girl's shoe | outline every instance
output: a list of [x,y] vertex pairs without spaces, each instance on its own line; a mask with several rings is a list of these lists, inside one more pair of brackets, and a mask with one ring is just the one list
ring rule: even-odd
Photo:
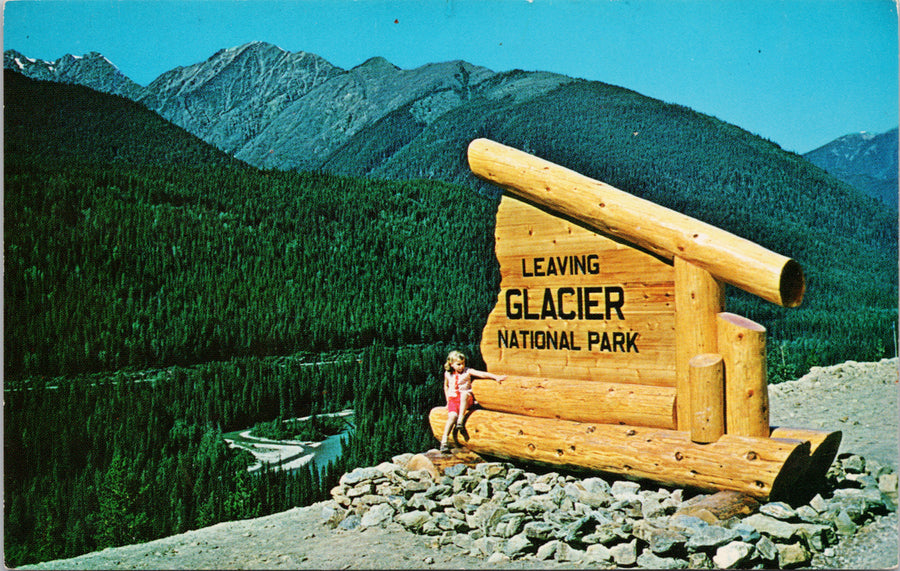
[[447,443],[448,442],[441,442],[440,448],[440,452],[443,453],[445,453],[449,451],[449,447]]

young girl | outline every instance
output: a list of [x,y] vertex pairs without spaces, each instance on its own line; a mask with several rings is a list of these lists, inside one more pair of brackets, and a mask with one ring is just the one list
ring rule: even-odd
[[472,393],[472,378],[488,378],[498,381],[504,380],[506,376],[500,376],[485,372],[472,369],[466,366],[466,358],[464,354],[458,351],[450,351],[444,366],[444,391],[447,402],[448,416],[441,442],[441,452],[446,452],[448,448],[448,437],[455,423],[457,430],[463,427],[466,411],[475,401]]

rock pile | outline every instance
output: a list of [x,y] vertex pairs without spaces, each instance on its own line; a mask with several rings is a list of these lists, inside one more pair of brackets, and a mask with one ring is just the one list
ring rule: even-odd
[[827,487],[807,504],[796,507],[780,502],[765,503],[747,513],[720,520],[706,511],[690,510],[709,496],[680,489],[646,488],[647,483],[592,477],[581,478],[556,472],[533,473],[508,463],[490,462],[450,465],[444,471],[407,469],[412,455],[405,454],[373,467],[358,468],[344,475],[331,493],[332,499],[324,504],[322,518],[327,525],[348,530],[399,524],[412,532],[434,536],[436,545],[452,544],[492,562],[522,559],[563,562],[594,567],[692,568],[784,568],[808,566],[817,552],[828,556],[837,540],[852,535],[864,523],[897,509],[897,473],[856,455],[840,455],[829,471]]

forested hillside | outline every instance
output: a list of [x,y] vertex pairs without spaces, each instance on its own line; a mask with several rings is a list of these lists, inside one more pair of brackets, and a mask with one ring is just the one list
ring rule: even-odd
[[[90,550],[164,536],[224,520],[263,515],[323,498],[343,470],[431,444],[426,411],[442,399],[438,372],[448,350],[462,347],[478,362],[476,341],[500,280],[492,254],[493,202],[460,187],[425,181],[403,183],[251,169],[233,161],[165,123],[134,104],[74,87],[35,82],[6,72],[6,114],[4,332],[6,554],[8,565],[75,555]],[[354,407],[356,426],[340,462],[321,476],[310,470],[249,478],[244,471],[248,460],[227,449],[220,434],[260,422],[339,410]],[[43,120],[48,115],[70,118],[58,123]]]
[[[807,275],[807,294],[800,309],[782,309],[736,290],[729,295],[729,309],[766,325],[770,341],[770,370],[775,381],[803,374],[811,366],[894,355],[894,327],[897,317],[897,211],[828,175],[801,157],[734,126],[677,105],[656,101],[629,90],[596,82],[581,81],[566,84],[541,97],[504,103],[476,98],[414,134],[408,119],[390,118],[394,125],[404,125],[407,144],[393,154],[386,153],[371,174],[390,177],[433,176],[473,186],[489,193],[497,191],[468,173],[464,150],[473,137],[485,137],[518,148],[729,231],[797,260]],[[358,161],[366,161],[365,149],[377,149],[377,143],[370,139],[356,147]]]
[[[164,536],[224,520],[262,515],[322,498],[343,470],[433,446],[426,411],[442,401],[438,371],[449,348],[461,348],[479,366],[478,341],[500,281],[492,244],[497,192],[420,178],[435,172],[463,173],[465,143],[481,135],[515,146],[749,238],[801,262],[808,277],[807,297],[801,309],[781,309],[733,291],[728,308],[768,327],[770,380],[798,377],[811,366],[892,356],[897,307],[897,216],[777,146],[714,119],[599,83],[574,82],[540,98],[506,101],[502,107],[478,98],[425,127],[412,115],[379,125],[384,134],[361,154],[374,173],[408,179],[402,181],[256,169],[234,160],[133,103],[82,88],[34,81],[6,71],[4,256],[5,546],[9,566]],[[339,410],[353,406],[357,423],[342,459],[320,475],[313,470],[248,477],[243,469],[249,460],[226,448],[221,433],[271,420]],[[407,130],[396,149],[385,145],[397,124]]]

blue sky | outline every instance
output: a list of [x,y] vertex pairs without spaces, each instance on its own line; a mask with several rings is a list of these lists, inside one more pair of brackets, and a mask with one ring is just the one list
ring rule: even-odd
[[128,76],[144,86],[168,69],[203,61],[220,49],[258,40],[273,43],[288,51],[310,51],[347,70],[374,56],[382,56],[403,69],[414,68],[427,63],[460,59],[498,71],[513,69],[546,70],[617,85],[723,119],[801,154],[854,131],[883,132],[898,125],[898,9],[892,0],[374,0],[87,0],[15,0],[4,3],[4,49],[15,49],[30,57],[53,60],[69,53],[101,52]]

